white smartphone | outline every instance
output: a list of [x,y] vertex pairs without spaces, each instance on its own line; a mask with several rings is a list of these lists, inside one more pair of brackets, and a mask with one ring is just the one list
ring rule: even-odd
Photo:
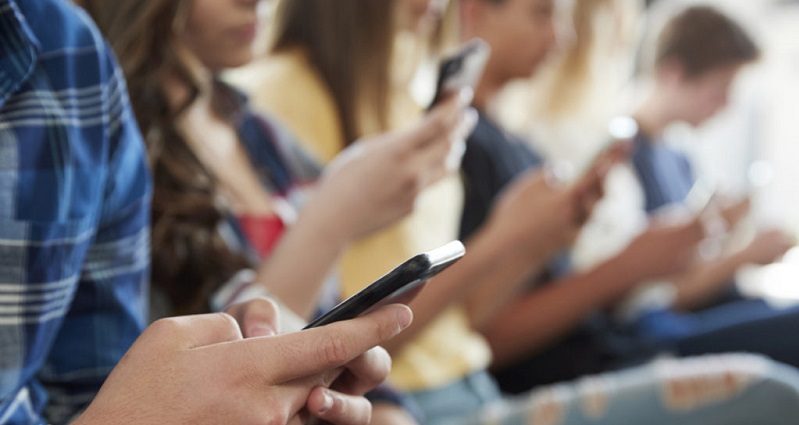
[[479,38],[475,38],[464,44],[458,51],[442,60],[439,69],[439,73],[434,98],[429,108],[432,108],[450,94],[468,87],[474,89],[480,81],[487,62],[490,56],[491,48],[486,42]]

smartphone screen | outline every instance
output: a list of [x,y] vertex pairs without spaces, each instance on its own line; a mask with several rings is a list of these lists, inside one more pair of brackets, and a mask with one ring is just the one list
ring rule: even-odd
[[444,59],[440,65],[435,94],[432,102],[429,108],[432,108],[447,96],[464,88],[470,87],[474,89],[479,82],[488,59],[490,55],[490,46],[484,41],[478,38],[475,38],[465,44],[454,54]]
[[339,304],[327,313],[308,324],[305,329],[322,326],[339,321],[352,319],[383,305],[410,302],[426,282],[430,278],[444,270],[462,258],[465,253],[465,248],[460,241],[454,241],[432,251],[415,256],[399,266],[358,293]]

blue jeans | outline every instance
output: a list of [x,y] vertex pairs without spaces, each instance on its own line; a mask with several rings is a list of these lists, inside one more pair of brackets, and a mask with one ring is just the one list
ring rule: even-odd
[[636,326],[640,335],[661,349],[674,352],[682,356],[691,356],[712,353],[735,352],[749,352],[763,354],[779,362],[799,367],[799,340],[796,336],[799,329],[799,308],[779,309],[770,306],[762,300],[745,300],[741,299],[692,313],[681,313],[670,311],[661,311],[649,313],[639,320]]
[[635,424],[658,425],[674,424],[693,425],[786,425],[799,423],[799,371],[759,356],[729,354],[685,359],[660,360],[645,366],[583,379],[576,382],[545,387],[528,394],[511,399],[485,400],[483,392],[495,386],[483,381],[483,374],[476,383],[470,378],[441,389],[417,393],[412,396],[429,415],[424,425],[602,425]]
[[437,425],[447,423],[454,417],[467,417],[478,415],[486,405],[500,401],[502,396],[493,378],[486,371],[481,371],[441,388],[410,393],[410,398],[415,402],[422,412],[424,425]]

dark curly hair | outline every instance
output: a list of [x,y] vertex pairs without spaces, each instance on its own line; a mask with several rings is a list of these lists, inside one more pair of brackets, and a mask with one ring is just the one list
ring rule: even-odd
[[[147,145],[154,182],[152,245],[152,284],[167,295],[176,315],[209,311],[208,301],[212,293],[239,270],[250,265],[247,259],[230,248],[218,230],[226,218],[226,210],[220,205],[216,181],[194,153],[176,126],[177,119],[197,99],[198,87],[185,63],[177,52],[176,40],[185,23],[190,0],[83,0],[78,3],[89,12],[112,45],[127,79],[132,105]],[[164,90],[165,78],[177,78],[191,93],[181,106],[171,104]]]

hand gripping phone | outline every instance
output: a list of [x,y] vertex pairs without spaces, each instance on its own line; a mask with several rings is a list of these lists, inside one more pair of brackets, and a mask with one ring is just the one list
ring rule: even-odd
[[491,50],[489,45],[481,39],[475,38],[466,43],[456,52],[442,61],[439,68],[439,73],[434,97],[430,107],[431,109],[449,95],[467,87],[474,89],[480,81]]

